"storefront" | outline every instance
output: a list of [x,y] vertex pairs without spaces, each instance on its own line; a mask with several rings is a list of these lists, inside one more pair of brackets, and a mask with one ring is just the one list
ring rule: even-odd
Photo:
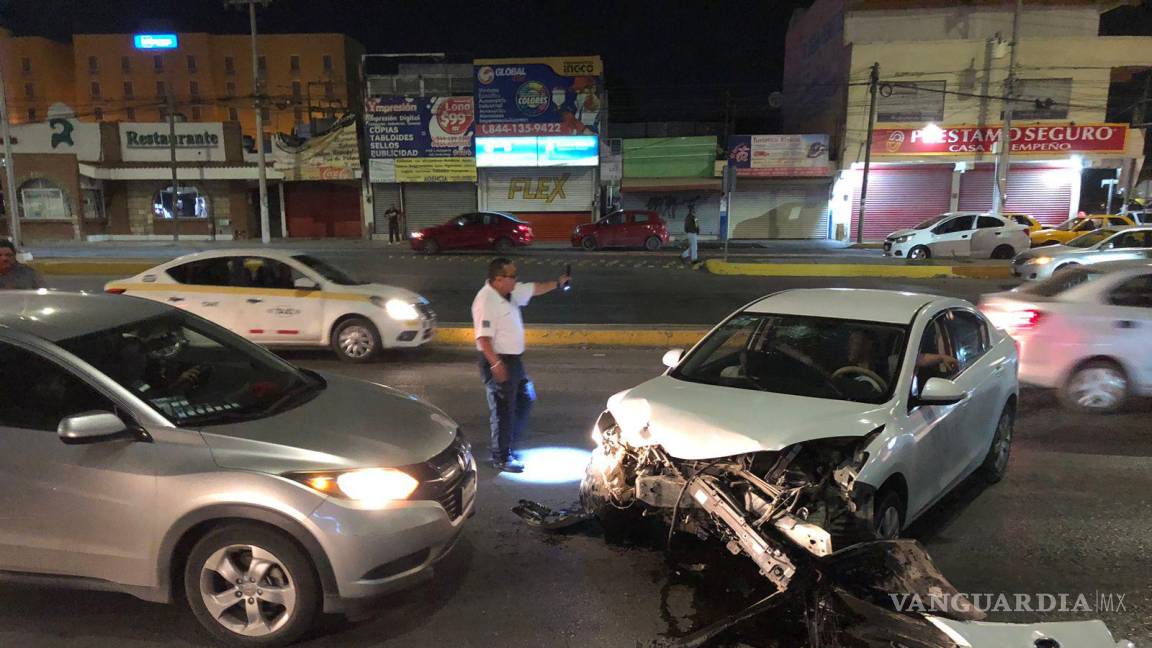
[[621,206],[626,209],[644,209],[656,211],[665,221],[672,237],[683,238],[684,220],[689,210],[694,211],[702,238],[717,238],[721,236],[720,212],[722,189],[718,169],[722,170],[723,162],[717,162],[717,139],[711,136],[698,137],[681,137],[624,139],[622,143],[622,157]]
[[282,189],[284,217],[288,238],[360,238],[364,236],[363,208],[361,202],[361,169],[355,120],[348,118],[337,123],[326,133],[299,143],[278,135],[273,141],[273,158],[276,170],[284,179]]
[[737,178],[729,197],[728,214],[728,236],[733,239],[825,239],[830,237],[829,195],[831,188],[832,168],[828,158],[828,135],[735,135],[728,139],[728,163]]
[[567,241],[576,225],[590,222],[597,190],[596,167],[559,167],[537,168],[480,169],[480,210],[509,212],[531,224],[537,241]]

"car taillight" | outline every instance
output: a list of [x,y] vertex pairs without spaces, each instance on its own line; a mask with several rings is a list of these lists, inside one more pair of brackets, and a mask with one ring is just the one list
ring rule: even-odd
[[1022,309],[1018,310],[985,312],[995,327],[1005,330],[1011,335],[1022,332],[1026,332],[1035,328],[1042,322],[1046,315],[1043,311],[1035,309]]
[[126,289],[122,288],[105,288],[105,292],[109,294],[122,294],[126,292]]
[[522,232],[527,233],[531,231],[530,227],[526,225],[518,225],[516,229]]

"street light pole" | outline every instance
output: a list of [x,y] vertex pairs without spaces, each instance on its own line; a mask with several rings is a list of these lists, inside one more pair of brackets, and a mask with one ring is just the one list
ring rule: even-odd
[[875,62],[871,68],[869,88],[870,98],[867,132],[865,143],[865,157],[860,194],[859,213],[856,237],[857,244],[862,244],[864,227],[868,177],[870,170],[872,142],[876,116],[876,109],[879,80],[879,63]]
[[257,2],[267,5],[272,0],[224,0],[225,4],[232,5],[247,5],[249,14],[251,41],[251,52],[253,79],[253,92],[255,100],[256,119],[256,142],[258,154],[258,178],[260,211],[261,239],[264,244],[270,243],[270,223],[268,205],[268,198],[266,164],[266,159],[264,147],[263,108],[264,103],[263,86],[258,67],[257,28],[255,6]]
[[1007,194],[1007,183],[1010,160],[1009,156],[1011,144],[1011,133],[1016,85],[1016,71],[1020,24],[1023,6],[1023,0],[1016,0],[1013,22],[1012,39],[1010,46],[1010,56],[1008,74],[1005,85],[1003,120],[999,143],[999,148],[996,167],[996,182],[994,188],[994,196],[993,213],[998,216],[1002,214],[1006,204]]
[[3,61],[0,57],[0,135],[3,139],[4,161],[6,180],[8,190],[5,196],[5,203],[7,207],[9,220],[9,236],[13,245],[20,249],[20,231],[19,208],[15,183],[14,160],[11,139],[9,113],[7,105],[6,88],[3,73]]
[[180,205],[178,183],[178,175],[175,128],[175,106],[174,91],[171,81],[168,85],[167,101],[168,109],[169,141],[172,184],[172,218],[174,225],[173,231],[174,241],[179,241],[180,215]]

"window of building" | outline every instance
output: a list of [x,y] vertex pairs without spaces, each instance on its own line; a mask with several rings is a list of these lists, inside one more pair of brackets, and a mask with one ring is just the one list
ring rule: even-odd
[[26,74],[30,74],[32,71],[32,66],[31,59],[27,57],[23,57],[21,60],[21,69],[22,73]]
[[302,87],[301,82],[297,81],[292,81],[292,95],[294,99],[300,99],[302,96]]
[[235,108],[229,108],[228,111],[229,120],[234,122],[239,121],[238,114],[238,110]]
[[257,71],[260,78],[264,78],[266,76],[267,68],[266,61],[266,57],[262,56],[258,56],[257,61]]
[[290,58],[290,71],[294,73],[299,73],[301,68],[300,67],[300,57],[297,55],[291,55]]
[[225,57],[224,61],[225,73],[228,75],[235,75],[236,71],[234,58],[229,56],[230,57]]
[[323,71],[326,73],[331,73],[333,70],[333,58],[331,55],[325,54],[322,59]]
[[95,98],[101,97],[101,86],[99,82],[93,81],[90,85],[91,96]]
[[230,81],[224,85],[224,95],[228,97],[236,97],[236,84]]
[[186,57],[187,63],[187,68],[189,73],[197,73],[198,70],[197,65],[197,60],[195,56],[189,55]]
[[97,57],[93,56],[88,56],[88,69],[90,73],[97,73],[99,70],[99,62]]
[[1029,120],[1052,119],[1067,119],[1071,94],[1072,78],[1048,78],[1046,79],[1017,79],[1016,84],[1016,93],[1019,99],[1013,103],[1013,118]]
[[[201,193],[197,187],[183,185],[179,187],[176,209],[179,218],[209,218],[209,206],[207,196]],[[174,193],[171,185],[160,191],[155,193],[153,197],[153,208],[154,216],[158,218],[169,219],[173,218],[173,197]]]
[[123,94],[125,99],[130,99],[134,98],[134,89],[132,81],[124,81],[123,84]]
[[156,93],[157,97],[166,97],[167,93],[166,86],[164,81],[156,81]]
[[35,87],[33,83],[26,83],[24,87],[25,93],[25,97],[29,99],[35,98]]
[[201,108],[197,107],[192,107],[191,112],[192,120],[199,123],[202,119],[202,112]]
[[920,81],[913,83],[905,81],[881,82],[877,99],[877,122],[943,122],[946,81]]
[[126,117],[128,121],[136,121],[136,111],[134,107],[126,108]]
[[199,86],[197,81],[189,81],[189,91],[191,96],[195,97],[199,97]]
[[104,117],[104,112],[103,108],[96,107],[93,112],[94,118],[98,121],[103,121]]
[[35,220],[71,220],[71,214],[64,191],[53,182],[43,179],[35,179],[24,183],[20,188],[21,213],[24,219]]
[[130,58],[124,55],[121,59],[121,68],[122,72],[126,74],[131,73],[131,65]]
[[81,186],[83,215],[85,220],[103,220],[105,217],[104,210],[103,193],[99,185],[99,181],[92,181],[98,184],[95,186]]
[[325,97],[330,99],[334,97],[334,84],[331,82],[324,82],[324,89]]
[[162,55],[153,55],[154,72],[160,73],[164,71],[164,59]]
[[32,122],[38,121],[38,116],[36,108],[31,108],[27,110],[27,121]]
[[266,106],[260,108],[260,112],[261,118],[266,123],[270,121],[270,109]]

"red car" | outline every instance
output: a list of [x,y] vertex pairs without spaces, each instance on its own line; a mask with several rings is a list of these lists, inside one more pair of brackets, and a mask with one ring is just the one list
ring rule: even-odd
[[625,210],[612,213],[594,223],[584,224],[576,227],[571,236],[572,245],[587,250],[594,250],[606,247],[642,247],[650,251],[658,250],[669,241],[669,234],[665,223],[654,211],[632,210]]
[[530,225],[510,214],[501,212],[478,212],[459,215],[443,225],[426,228],[412,234],[410,240],[412,250],[433,254],[445,250],[486,248],[504,254],[511,252],[514,248],[529,245],[535,236]]

